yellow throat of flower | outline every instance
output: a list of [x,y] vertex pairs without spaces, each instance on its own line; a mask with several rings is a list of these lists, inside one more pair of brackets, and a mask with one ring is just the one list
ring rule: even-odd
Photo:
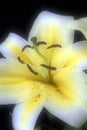
[[[37,36],[36,38],[35,36],[31,38],[31,42],[33,43],[31,47],[31,45],[27,45],[22,48],[22,53],[25,53],[27,55],[28,59],[26,62],[25,58],[19,56],[18,58],[17,56],[18,61],[23,64],[26,64],[27,67],[30,72],[37,76],[39,75],[41,78],[42,76],[41,80],[45,83],[51,83],[51,85],[53,81],[52,80],[51,71],[56,71],[57,68],[55,66],[51,66],[50,63],[51,63],[51,59],[49,58],[49,54],[50,56],[53,50],[52,49],[52,48],[56,48],[56,47],[60,48],[63,47],[59,44],[53,44],[49,46],[46,45],[48,44],[44,41],[38,41],[37,43]],[[48,51],[49,50],[51,51]]]

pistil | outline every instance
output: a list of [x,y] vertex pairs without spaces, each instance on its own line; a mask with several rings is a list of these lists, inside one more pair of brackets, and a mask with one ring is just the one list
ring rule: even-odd
[[37,47],[39,45],[45,44],[46,46],[47,43],[43,41],[37,42],[37,36],[36,38],[35,36],[31,38],[31,40],[33,43],[33,47],[38,54],[44,59],[46,60],[46,58],[42,55]]

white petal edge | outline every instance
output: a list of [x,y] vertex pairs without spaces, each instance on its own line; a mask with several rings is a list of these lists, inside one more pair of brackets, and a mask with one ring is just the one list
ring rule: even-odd
[[20,49],[22,49],[22,47],[24,47],[27,43],[27,41],[20,36],[14,33],[10,33],[6,39],[5,38],[5,42],[4,40],[0,45],[0,51],[3,55],[4,56],[7,58],[16,58],[15,54],[14,53],[13,51],[12,53],[12,48],[13,50],[15,45],[16,46]]
[[[65,43],[69,42],[67,43],[70,44],[73,42],[74,32],[71,28],[69,28],[68,24],[72,22],[73,20],[74,22],[74,18],[71,16],[58,15],[58,14],[47,11],[42,11],[37,17],[30,31],[28,40],[30,44],[31,40],[31,39],[33,36],[37,36],[38,29],[43,28],[44,30],[43,26],[44,28],[44,25],[48,25],[47,26],[51,24],[56,21],[58,28],[59,29],[60,28],[62,30],[64,38],[62,42],[62,38],[61,41],[61,42]],[[42,40],[44,40],[43,38]]]
[[73,53],[80,53],[78,52],[83,51],[84,55],[83,54],[82,58],[78,57],[79,58],[77,62],[71,65],[71,67],[77,68],[81,70],[83,70],[87,69],[87,51],[86,53],[87,45],[87,41],[79,41],[81,42],[77,42],[72,45],[71,53],[75,54]]
[[78,105],[76,104],[77,105],[70,107],[72,108],[63,109],[57,106],[55,105],[57,104],[55,104],[51,101],[47,103],[45,107],[45,108],[55,116],[59,118],[61,120],[68,124],[77,128],[78,128],[82,125],[87,121],[87,113],[79,103]]
[[[55,93],[55,97],[54,99],[53,90],[49,91],[48,96],[48,100],[46,102],[45,108],[54,115],[68,124],[73,126],[75,127],[79,127],[84,123],[87,121],[87,95],[86,97],[87,89],[87,84],[86,86],[87,79],[87,75],[78,69],[77,70],[75,69],[71,69],[71,67],[68,74],[67,70],[64,74],[63,71],[63,70],[60,72],[58,73],[63,73],[61,78],[61,74],[59,74],[59,79],[56,75],[56,80],[54,80],[54,82],[58,80],[61,83],[58,86],[61,93],[60,97],[59,98],[55,92],[54,95]],[[69,102],[68,98],[71,98],[72,103],[70,104],[68,105],[70,106],[65,106],[67,101],[68,102]],[[71,97],[66,98],[66,96],[69,92],[70,91]],[[66,92],[68,93],[65,92],[65,96],[64,98],[63,94],[64,89],[66,90],[70,90]],[[64,100],[66,100],[65,105],[62,106],[62,105],[64,102]],[[73,100],[74,97],[76,97],[79,99],[75,99]],[[57,102],[61,101],[61,104]],[[66,83],[70,82],[69,83],[69,84]],[[74,90],[76,91],[71,91]],[[69,69],[68,67],[67,69]],[[67,75],[67,79],[66,77]],[[64,88],[63,90],[63,86]],[[64,70],[65,72],[65,69]]]
[[17,105],[14,109],[13,113],[12,117],[13,115],[12,123],[13,121],[13,126],[14,130],[34,130],[35,124],[38,117],[41,111],[43,106],[41,105],[36,105],[38,106],[34,109],[31,109],[33,110],[29,112],[30,115],[26,124],[26,128],[24,127],[23,126],[21,122],[21,117],[23,113],[23,109],[25,104],[21,104]]
[[87,17],[83,17],[83,18],[78,19],[70,23],[69,27],[73,29],[81,31],[86,38],[87,40]]

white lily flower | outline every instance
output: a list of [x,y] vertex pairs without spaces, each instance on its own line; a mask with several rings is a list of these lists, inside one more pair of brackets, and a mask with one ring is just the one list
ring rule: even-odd
[[10,33],[6,40],[0,45],[0,52],[6,57],[5,59],[1,58],[0,61],[0,104],[10,104],[15,103],[16,105],[13,112],[12,117],[13,124],[14,130],[33,130],[35,126],[36,121],[41,111],[44,107],[55,116],[69,124],[76,127],[80,127],[87,119],[87,80],[87,75],[82,71],[87,68],[87,42],[85,41],[80,42],[73,44],[74,30],[70,28],[70,23],[75,23],[73,17],[67,16],[63,16],[55,14],[46,11],[42,11],[36,19],[30,31],[28,41],[25,40],[16,34]]

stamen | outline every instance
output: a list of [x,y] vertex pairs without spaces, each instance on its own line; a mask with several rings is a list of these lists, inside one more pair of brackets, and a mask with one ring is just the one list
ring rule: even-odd
[[42,64],[41,65],[41,66],[46,68],[47,69],[54,70],[55,72],[56,68],[57,67],[46,66],[48,65]]
[[22,52],[27,48],[33,48],[29,45],[27,45],[22,48]]
[[59,44],[54,44],[46,48],[48,49],[56,47],[62,48],[63,47]]
[[24,60],[22,60],[18,55],[17,59],[20,63],[25,64]]
[[36,38],[35,36],[31,38],[31,40],[33,43],[34,44],[38,43],[37,42],[37,36]]
[[37,46],[42,45],[46,45],[47,43],[43,41],[39,41],[37,44]]
[[28,69],[34,74],[37,75],[39,74],[33,70],[29,64],[27,64]]

